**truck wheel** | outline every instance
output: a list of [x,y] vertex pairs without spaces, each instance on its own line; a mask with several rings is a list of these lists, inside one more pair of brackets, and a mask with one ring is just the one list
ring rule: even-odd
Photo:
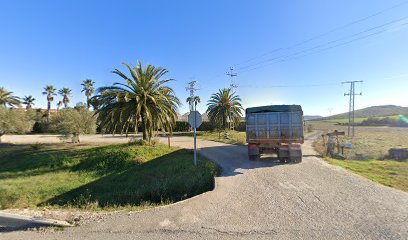
[[280,158],[280,163],[286,163],[290,161],[290,158],[286,157],[282,157],[284,158]]
[[302,161],[302,157],[294,157],[290,159],[292,163],[300,163]]

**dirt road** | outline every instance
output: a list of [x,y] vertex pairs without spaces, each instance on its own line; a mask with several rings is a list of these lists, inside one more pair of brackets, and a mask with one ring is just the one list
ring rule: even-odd
[[[203,239],[374,239],[408,239],[408,193],[396,190],[380,185],[336,167],[329,165],[315,155],[309,139],[304,145],[304,161],[299,164],[281,164],[265,159],[255,162],[248,161],[245,147],[200,140],[198,145],[202,154],[218,163],[223,169],[222,175],[216,178],[216,188],[212,191],[176,204],[140,212],[118,213],[94,221],[86,222],[81,226],[53,232],[10,232],[0,234],[0,239]],[[191,138],[185,137],[173,138],[172,144],[184,147],[192,147]]]

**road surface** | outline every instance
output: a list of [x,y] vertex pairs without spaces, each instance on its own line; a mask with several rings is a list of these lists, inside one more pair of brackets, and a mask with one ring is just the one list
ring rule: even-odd
[[[222,175],[216,178],[216,186],[214,190],[187,200],[171,205],[138,212],[118,213],[62,231],[28,232],[14,231],[0,234],[0,239],[152,239],[327,239],[408,239],[408,193],[380,185],[336,167],[328,164],[316,156],[309,139],[304,145],[304,158],[301,164],[280,164],[265,158],[255,162],[247,161],[246,147],[230,145],[208,141],[198,140],[201,154],[217,162],[223,169]],[[182,147],[192,147],[191,138],[185,137],[173,138],[172,144]]]

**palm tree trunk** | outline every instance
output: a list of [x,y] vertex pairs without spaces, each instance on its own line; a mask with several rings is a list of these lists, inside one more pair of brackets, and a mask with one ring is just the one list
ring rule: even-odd
[[221,126],[225,129],[224,130],[227,128],[227,120],[228,114],[226,113],[227,114],[223,114],[223,117],[222,122],[223,126]]
[[47,106],[47,121],[49,121],[50,117],[51,103],[52,102],[48,101]]
[[141,124],[143,135],[143,140],[148,140],[148,136],[147,123],[147,117],[144,112],[143,110],[142,112],[141,118],[142,122]]
[[87,94],[87,107],[89,111],[90,108],[90,98]]

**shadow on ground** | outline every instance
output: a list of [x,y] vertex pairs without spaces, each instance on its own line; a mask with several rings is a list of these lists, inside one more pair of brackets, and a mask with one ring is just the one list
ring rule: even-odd
[[248,155],[247,148],[246,146],[230,145],[223,145],[225,146],[209,147],[204,147],[200,149],[200,153],[204,156],[212,160],[218,164],[222,169],[221,177],[229,177],[238,175],[243,174],[244,171],[256,169],[261,168],[265,168],[274,167],[291,163],[280,163],[279,159],[275,156],[270,154],[266,154],[262,156],[259,160],[255,161],[250,161]]

